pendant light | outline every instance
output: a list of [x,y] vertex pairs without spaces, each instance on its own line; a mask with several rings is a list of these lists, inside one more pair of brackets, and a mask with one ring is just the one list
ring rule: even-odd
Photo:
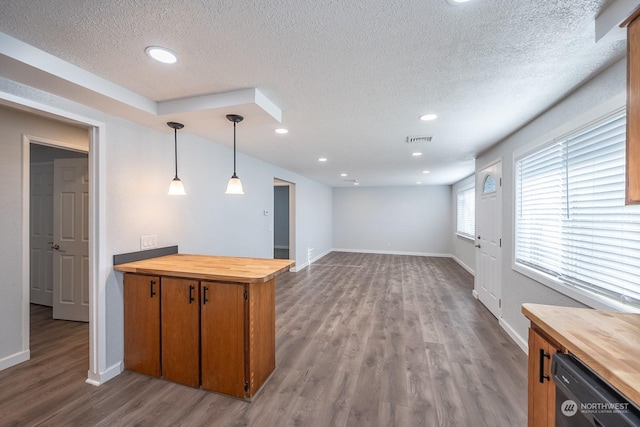
[[182,129],[184,126],[183,124],[175,122],[169,122],[166,124],[174,130],[174,137],[175,159],[175,178],[171,181],[168,193],[168,195],[186,195],[182,181],[179,179],[177,169],[177,133],[178,129]]
[[234,136],[233,140],[234,144],[233,149],[233,157],[234,161],[233,174],[228,183],[227,188],[225,194],[237,194],[241,195],[244,194],[242,184],[240,180],[236,174],[236,124],[242,121],[243,117],[239,115],[234,114],[230,114],[225,117],[234,123]]

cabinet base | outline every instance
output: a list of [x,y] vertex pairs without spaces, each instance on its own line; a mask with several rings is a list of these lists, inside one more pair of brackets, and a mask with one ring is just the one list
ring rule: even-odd
[[276,367],[258,389],[253,396],[243,398],[211,390],[205,389],[201,387],[191,387],[187,385],[169,380],[169,379],[157,377],[129,369],[125,369],[125,370],[136,374],[145,376],[156,380],[168,382],[181,385],[187,387],[192,388],[196,388],[209,393],[213,393],[219,395],[251,403],[254,399],[260,395],[263,389],[270,379],[273,376],[277,369]]

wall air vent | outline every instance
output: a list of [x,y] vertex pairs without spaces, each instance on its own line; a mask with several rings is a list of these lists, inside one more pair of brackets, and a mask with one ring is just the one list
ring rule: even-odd
[[355,179],[345,179],[342,181],[350,183],[354,183],[359,182]]
[[423,135],[421,136],[407,136],[405,142],[409,144],[431,142],[433,138],[433,135]]

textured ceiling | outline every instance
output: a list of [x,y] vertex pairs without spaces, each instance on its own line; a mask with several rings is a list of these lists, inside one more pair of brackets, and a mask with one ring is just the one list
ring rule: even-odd
[[[426,184],[451,184],[473,172],[475,155],[519,128],[599,72],[625,55],[625,41],[595,41],[594,20],[607,0],[477,0],[454,7],[443,0],[308,1],[296,0],[173,1],[117,0],[0,0],[0,31],[155,102],[255,87],[282,111],[282,124],[272,117],[247,110],[248,116],[238,129],[238,150],[333,186],[348,185],[339,174],[344,171],[363,185],[413,185],[419,180]],[[231,145],[231,130],[223,114],[237,111],[196,112],[167,117],[148,114],[127,116],[129,109],[120,109],[126,117],[168,132],[165,121],[179,119],[186,124],[184,131],[198,134],[220,143]],[[147,45],[166,46],[178,54],[178,63],[172,66],[152,62],[143,52]],[[21,63],[6,63],[0,70],[2,76],[19,80]],[[405,144],[406,135],[435,135],[431,144]],[[421,122],[417,116],[433,111],[440,116],[435,122]],[[291,132],[285,136],[273,134],[275,127],[286,127]],[[417,159],[409,155],[414,149],[425,153]],[[325,164],[316,162],[322,156],[329,158]],[[91,93],[75,95],[90,100]]]

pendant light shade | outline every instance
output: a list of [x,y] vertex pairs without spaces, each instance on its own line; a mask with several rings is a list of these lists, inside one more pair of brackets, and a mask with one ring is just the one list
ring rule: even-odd
[[243,188],[240,180],[237,176],[233,175],[229,180],[227,185],[226,194],[237,194],[241,195],[244,194]]
[[168,195],[186,195],[186,194],[183,183],[180,179],[176,177],[171,181],[168,193]]
[[169,122],[166,124],[174,130],[174,137],[175,171],[175,178],[171,181],[168,193],[168,195],[186,195],[186,193],[182,181],[179,179],[177,169],[177,130],[182,128],[185,126],[183,124],[175,122]]
[[239,178],[236,173],[236,124],[242,121],[243,117],[239,115],[234,114],[230,114],[225,117],[229,120],[233,122],[234,130],[234,135],[233,160],[234,158],[233,174],[228,183],[227,188],[225,194],[237,194],[241,195],[244,194],[242,184]]

